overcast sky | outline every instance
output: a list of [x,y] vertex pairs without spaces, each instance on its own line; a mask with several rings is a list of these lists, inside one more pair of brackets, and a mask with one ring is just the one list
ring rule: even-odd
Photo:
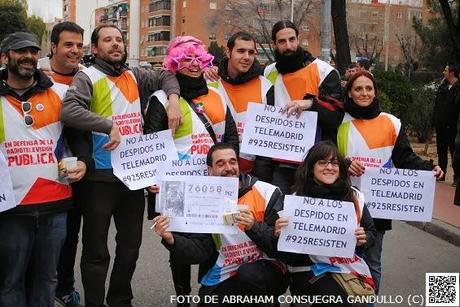
[[37,15],[43,18],[44,21],[47,22],[53,21],[55,17],[62,18],[62,0],[27,0],[29,9],[29,15]]

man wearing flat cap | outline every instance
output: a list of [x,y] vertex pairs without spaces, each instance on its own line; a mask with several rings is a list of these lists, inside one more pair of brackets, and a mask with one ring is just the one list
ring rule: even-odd
[[68,183],[80,180],[86,172],[86,166],[82,161],[77,161],[77,167],[60,174],[58,168],[58,162],[68,153],[63,140],[63,126],[60,120],[61,103],[68,86],[54,83],[37,68],[39,45],[35,35],[25,32],[16,32],[7,36],[1,43],[1,58],[7,69],[0,70],[0,150],[6,159],[13,186],[16,207],[0,213],[0,307],[24,307],[31,306],[50,307],[54,306],[54,294],[56,286],[56,269],[62,245],[66,235],[66,216],[71,204],[71,189]]

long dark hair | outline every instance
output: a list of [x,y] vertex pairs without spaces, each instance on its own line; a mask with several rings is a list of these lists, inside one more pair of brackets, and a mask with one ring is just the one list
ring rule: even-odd
[[296,176],[293,188],[293,192],[300,196],[305,196],[307,179],[314,179],[313,169],[316,162],[320,160],[324,160],[330,157],[337,160],[339,164],[339,176],[337,180],[344,182],[347,190],[346,197],[350,201],[353,195],[350,178],[348,172],[348,166],[346,160],[342,157],[334,143],[330,141],[321,141],[314,145],[309,151],[306,157],[297,169]]

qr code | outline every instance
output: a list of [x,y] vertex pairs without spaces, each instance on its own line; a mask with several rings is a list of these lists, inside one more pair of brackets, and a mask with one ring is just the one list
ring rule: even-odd
[[459,306],[459,273],[426,273],[426,306]]

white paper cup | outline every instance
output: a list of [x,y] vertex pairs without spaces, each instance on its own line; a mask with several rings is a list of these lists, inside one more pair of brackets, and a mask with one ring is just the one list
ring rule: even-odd
[[70,171],[76,168],[77,166],[77,157],[65,157],[67,158],[63,158],[62,160],[64,164],[65,169],[68,171]]

